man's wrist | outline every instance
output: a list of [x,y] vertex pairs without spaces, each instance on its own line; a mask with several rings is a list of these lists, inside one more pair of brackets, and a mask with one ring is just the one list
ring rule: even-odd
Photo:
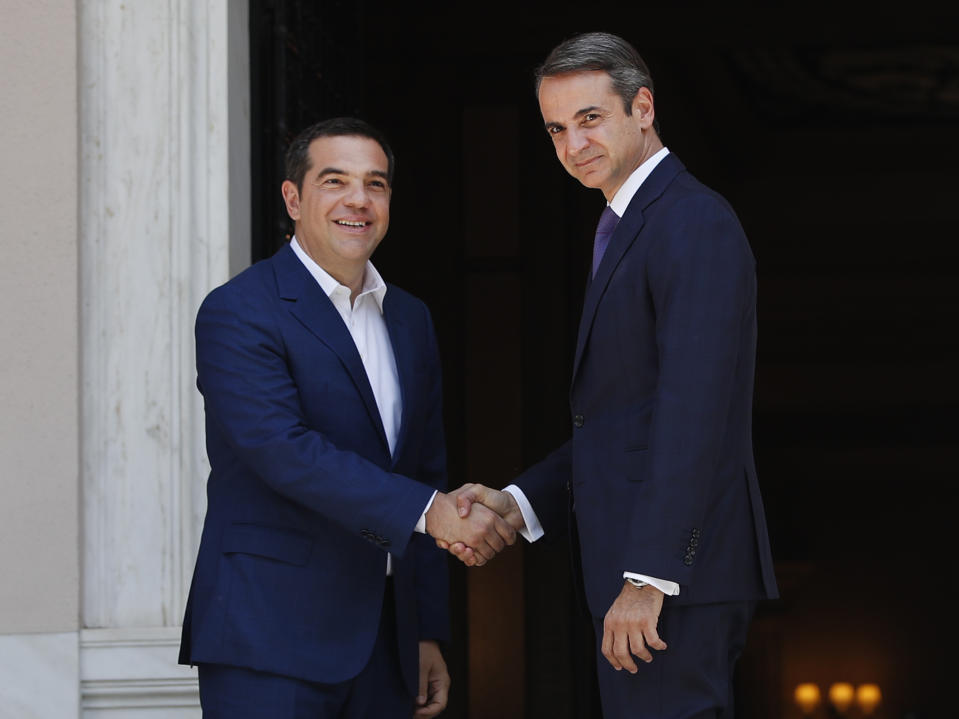
[[437,495],[437,491],[434,491],[429,500],[415,526],[413,531],[424,534],[427,534],[426,525],[426,517]]
[[536,541],[544,535],[544,531],[528,499],[523,491],[515,485],[509,485],[502,491],[511,495],[518,507],[524,523],[524,527],[518,529],[519,534],[524,537],[527,541],[532,542]]
[[626,571],[623,574],[624,580],[636,580],[647,584],[661,591],[667,596],[677,596],[680,592],[680,588],[678,583],[668,580],[634,572]]
[[426,534],[436,539],[441,537],[437,537],[435,532],[439,529],[435,524],[442,521],[440,517],[442,510],[442,505],[449,500],[449,495],[437,490],[434,494],[429,507],[424,513],[424,529]]

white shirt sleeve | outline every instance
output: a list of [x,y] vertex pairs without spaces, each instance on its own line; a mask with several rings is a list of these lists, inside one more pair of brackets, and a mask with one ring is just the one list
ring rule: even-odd
[[525,524],[524,528],[519,530],[520,535],[530,542],[535,542],[544,535],[544,531],[539,521],[537,516],[523,491],[515,485],[508,485],[503,491],[512,495],[516,501],[520,510]]
[[426,515],[430,508],[438,492],[434,491],[414,528],[414,531],[422,534],[426,534]]
[[[533,542],[544,536],[544,531],[524,492],[515,485],[508,485],[503,491],[510,493],[517,502],[524,520],[525,527],[518,532],[529,542]],[[629,577],[643,581],[659,589],[667,596],[674,596],[680,593],[679,583],[630,572],[624,572],[624,578]]]
[[655,587],[668,596],[674,596],[680,594],[680,586],[675,582],[655,578],[640,574],[629,572],[623,572],[624,579],[629,578],[636,579],[647,583]]

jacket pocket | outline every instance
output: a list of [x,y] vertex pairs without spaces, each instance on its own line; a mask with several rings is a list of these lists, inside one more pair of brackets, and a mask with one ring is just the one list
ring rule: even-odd
[[647,410],[636,413],[631,413],[626,418],[625,426],[626,436],[625,449],[628,451],[639,451],[646,450],[648,445],[648,439],[651,421],[651,412]]
[[277,528],[253,524],[232,524],[225,531],[222,544],[222,553],[227,554],[244,554],[262,557],[302,567],[308,562],[312,551],[313,541],[308,537]]
[[624,453],[623,466],[626,479],[632,482],[646,481],[648,472],[648,454],[646,446],[628,449]]

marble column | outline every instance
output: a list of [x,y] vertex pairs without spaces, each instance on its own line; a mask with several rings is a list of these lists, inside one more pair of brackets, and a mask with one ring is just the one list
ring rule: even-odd
[[249,131],[247,2],[240,0],[151,0],[147,2],[83,0],[79,4],[80,114],[81,477],[82,487],[81,699],[84,717],[156,715],[161,710],[164,717],[196,716],[195,672],[175,666],[180,624],[204,510],[205,457],[201,402],[195,388],[192,328],[196,310],[205,293],[249,261]]

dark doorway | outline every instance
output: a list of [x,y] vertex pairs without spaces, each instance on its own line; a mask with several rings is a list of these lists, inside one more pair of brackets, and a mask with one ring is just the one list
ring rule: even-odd
[[[426,12],[400,3],[251,0],[254,260],[271,255],[290,231],[279,195],[282,150],[295,132],[319,118],[356,113],[385,130],[398,157],[390,233],[374,259],[384,276],[423,298],[433,310],[443,354],[451,485],[474,480],[500,487],[566,437],[569,420],[565,399],[593,226],[603,203],[564,174],[541,127],[530,71],[559,40],[577,31],[615,30],[634,43],[652,67],[664,141],[700,179],[727,197],[740,216],[757,256],[760,288],[760,340],[755,423],[756,450],[783,599],[760,608],[738,677],[739,716],[751,719],[800,716],[791,694],[798,682],[877,682],[884,693],[878,716],[923,718],[949,716],[947,666],[955,633],[956,561],[948,546],[954,505],[944,500],[959,474],[959,391],[957,385],[959,294],[959,140],[959,45],[954,34],[959,11],[867,16],[835,7],[824,13],[713,8],[618,6],[616,27],[586,18],[581,3],[481,5]],[[593,641],[577,610],[565,540],[513,549],[482,570],[453,569],[454,636],[448,657],[455,682],[448,717],[597,717],[587,649]]]

